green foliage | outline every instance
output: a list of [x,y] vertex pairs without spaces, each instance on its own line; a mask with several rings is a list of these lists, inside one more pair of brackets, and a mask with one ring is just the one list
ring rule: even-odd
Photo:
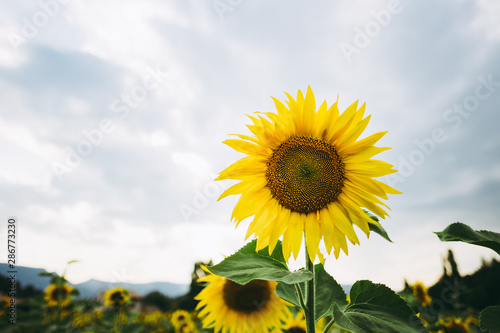
[[[276,292],[277,296],[285,300],[298,307],[301,307],[298,296],[296,288],[296,286],[280,282],[278,282],[275,293]],[[303,289],[304,291],[304,283],[300,283],[299,285],[302,291]]]
[[145,305],[155,306],[157,308],[161,311],[165,312],[173,309],[172,308],[173,303],[172,299],[157,291],[152,291],[154,292],[149,293],[143,297],[142,302]]
[[500,306],[491,306],[486,308],[481,312],[480,317],[480,326],[481,330],[490,333],[500,333]]
[[392,241],[389,237],[387,232],[386,231],[382,226],[378,224],[379,218],[365,210],[365,212],[370,218],[376,222],[377,222],[377,224],[373,223],[369,223],[369,227],[370,231],[374,232],[378,234],[391,243]]
[[402,332],[409,333],[426,331],[422,323],[402,298],[389,288],[381,284],[375,284],[366,280],[356,281],[350,292],[351,303],[343,310],[335,303],[333,313],[336,326],[358,333],[398,333]]
[[370,231],[374,232],[378,234],[388,241],[390,242],[394,242],[389,238],[388,234],[384,228],[380,225],[369,223],[369,227]]
[[68,281],[64,276],[59,276],[58,274],[50,272],[42,272],[38,274],[39,276],[50,277],[51,277],[51,279],[50,283],[59,286],[61,286],[68,283]]
[[[318,264],[314,266],[315,272],[315,319],[316,321],[324,317],[333,315],[333,305],[336,304],[342,309],[347,306],[346,294],[340,285],[325,270],[323,264]],[[301,306],[295,286],[279,282],[276,289],[276,294],[283,299],[299,307]],[[299,286],[303,292],[305,288],[304,283],[300,283]]]
[[[358,333],[397,332],[426,332],[423,324],[403,299],[388,287],[365,280],[356,282],[350,291],[351,304],[348,304],[344,290],[325,270],[321,263],[314,266],[315,272],[315,322],[321,318],[333,316],[335,320],[334,324],[340,328]],[[279,282],[275,293],[283,299],[299,307],[301,306],[298,293],[294,286]],[[304,283],[299,283],[300,290],[304,290]]]
[[317,264],[315,267],[315,278],[316,276],[315,285],[315,311],[316,321],[324,317],[333,315],[333,310],[334,304],[338,305],[341,309],[345,308],[348,304],[344,290],[342,288],[332,276],[326,272],[322,264]]
[[450,225],[441,232],[435,232],[438,236],[440,240],[444,242],[459,241],[480,246],[486,247],[491,249],[500,255],[500,234],[495,232],[484,230],[477,231],[473,229],[467,225],[459,222],[457,222]]
[[289,284],[297,283],[307,281],[312,278],[312,273],[302,269],[291,273],[288,269],[282,254],[281,242],[278,242],[273,252],[269,255],[268,247],[256,252],[256,239],[247,244],[234,254],[226,258],[220,263],[214,266],[208,268],[213,274],[227,278],[239,284],[245,284],[253,280],[257,279],[281,282]]
[[140,323],[135,323],[128,325],[123,329],[123,333],[140,333],[144,332],[144,324]]

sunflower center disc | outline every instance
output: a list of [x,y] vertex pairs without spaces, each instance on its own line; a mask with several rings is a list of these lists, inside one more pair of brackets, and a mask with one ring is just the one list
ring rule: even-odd
[[336,200],[342,189],[344,177],[344,164],[335,149],[332,145],[320,140],[303,136],[297,136],[283,142],[273,153],[267,163],[266,177],[268,186],[274,198],[283,206],[295,212],[306,214],[320,210]]
[[63,287],[59,287],[55,289],[54,290],[52,293],[52,299],[57,300],[62,300],[66,298],[67,294],[67,290]]
[[118,303],[122,302],[124,298],[121,292],[119,291],[115,291],[110,297],[111,301],[114,303]]
[[235,311],[239,312],[250,313],[261,310],[266,304],[270,300],[271,292],[270,286],[268,281],[260,280],[255,280],[250,282],[245,285],[240,285],[230,280],[226,280],[223,290],[223,297],[227,306]]
[[287,330],[291,333],[306,333],[306,332],[303,328],[299,327],[292,327]]

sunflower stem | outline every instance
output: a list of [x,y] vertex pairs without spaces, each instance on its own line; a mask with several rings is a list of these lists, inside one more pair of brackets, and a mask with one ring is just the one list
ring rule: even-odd
[[301,308],[304,312],[305,314],[308,310],[306,305],[305,305],[303,296],[302,291],[299,284],[297,283],[295,284],[294,284],[299,302]]
[[304,310],[306,322],[306,333],[315,333],[315,275],[313,262],[310,260],[306,245],[305,255],[306,257],[306,269],[311,272],[313,276],[312,279],[306,282],[306,307],[307,311]]

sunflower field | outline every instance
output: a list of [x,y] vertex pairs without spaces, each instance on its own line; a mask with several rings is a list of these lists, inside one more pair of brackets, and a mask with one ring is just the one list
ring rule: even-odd
[[[203,274],[194,278],[189,292],[182,299],[190,298],[193,302],[189,305],[177,303],[167,311],[161,302],[146,302],[147,297],[136,299],[130,296],[128,290],[119,287],[106,290],[97,299],[83,299],[78,297],[78,292],[62,277],[52,274],[52,282],[45,290],[33,293],[27,290],[17,301],[17,315],[15,327],[9,323],[10,298],[2,297],[0,301],[0,332],[37,332],[41,333],[58,332],[166,332],[170,333],[185,332],[212,333],[221,331],[221,327],[216,327],[208,321],[223,322],[227,332],[271,332],[295,333],[306,332],[306,323],[303,311],[289,302],[281,300],[277,295],[283,295],[282,285],[276,290],[277,284],[261,280],[257,280],[241,285],[210,273],[203,263],[196,263],[193,275],[203,267]],[[421,332],[498,332],[498,306],[491,306],[500,300],[500,289],[497,278],[500,274],[500,261],[484,262],[480,270],[471,275],[461,276],[451,250],[446,265],[453,268],[448,273],[445,265],[443,275],[434,285],[429,287],[418,281],[406,284],[404,289],[389,299],[388,287],[376,286],[381,296],[387,294],[384,298],[406,303],[416,315],[414,324],[421,322],[426,329]],[[389,332],[396,331],[385,328],[343,329],[334,326],[324,330],[332,315],[327,315],[315,322],[315,332]],[[351,296],[355,294],[354,286],[344,300],[337,298],[345,295],[342,287],[336,286],[337,295],[329,295],[345,308],[351,305]],[[317,267],[317,277],[335,284],[335,280],[327,278],[327,273]],[[368,290],[374,286],[363,280],[358,286]],[[258,324],[264,328],[255,329]],[[371,302],[375,309],[375,302]]]

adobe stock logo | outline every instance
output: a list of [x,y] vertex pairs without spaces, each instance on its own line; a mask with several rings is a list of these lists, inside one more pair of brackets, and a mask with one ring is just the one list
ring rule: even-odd
[[370,14],[372,19],[365,23],[363,29],[356,26],[354,29],[355,34],[354,35],[352,44],[343,41],[339,46],[345,59],[348,63],[352,63],[352,56],[355,54],[360,54],[363,49],[367,48],[376,37],[381,33],[382,29],[388,26],[392,21],[393,16],[400,14],[403,10],[403,6],[399,0],[390,0],[387,4],[387,8],[376,12],[372,10]]
[[394,187],[396,185],[403,182],[414,174],[417,168],[424,164],[438,149],[439,145],[448,139],[448,133],[458,130],[462,125],[465,119],[469,119],[479,108],[481,103],[489,99],[500,87],[500,81],[495,81],[492,74],[485,76],[478,76],[476,85],[471,93],[466,96],[459,102],[453,103],[453,106],[446,109],[442,114],[442,118],[444,122],[443,126],[435,127],[429,136],[420,140],[417,139],[413,141],[417,147],[411,151],[407,156],[401,155],[398,157],[399,163],[396,165],[397,173],[391,174],[385,177],[387,184]]
[[40,0],[38,2],[40,9],[35,12],[31,17],[23,17],[21,26],[16,32],[12,31],[6,35],[7,36],[11,44],[16,48],[23,44],[24,44],[36,37],[41,29],[45,28],[49,24],[50,20],[56,16],[61,10],[61,5],[66,5],[72,1],[70,0]]
[[[94,148],[103,144],[105,136],[111,134],[116,128],[116,124],[117,120],[110,117],[104,117],[98,121],[97,126],[90,129],[83,129],[81,132],[84,138],[78,141],[75,146],[65,146],[66,155],[63,161],[52,161],[52,168],[59,181],[63,181],[63,175],[70,172],[81,164],[84,158],[92,154]],[[142,81],[131,87],[128,91],[123,93],[111,103],[110,110],[118,119],[122,121],[128,118],[133,110],[137,109],[141,103],[145,101],[151,92],[159,87],[163,83],[167,76],[168,72],[162,70],[157,65],[155,70],[148,65],[145,70],[146,74],[143,76]]]

